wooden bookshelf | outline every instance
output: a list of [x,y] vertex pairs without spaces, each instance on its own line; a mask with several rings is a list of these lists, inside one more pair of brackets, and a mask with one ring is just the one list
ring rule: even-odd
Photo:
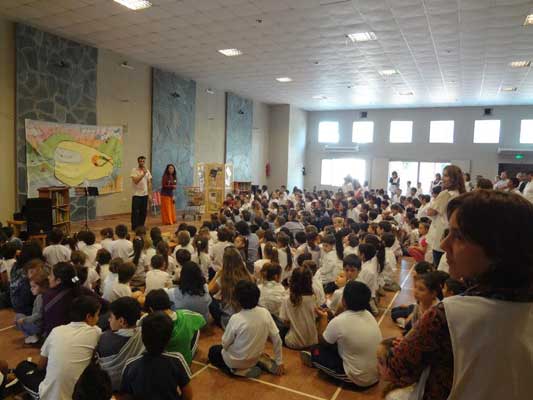
[[58,186],[56,187],[46,187],[38,188],[39,196],[41,198],[50,198],[52,201],[52,223],[54,228],[61,228],[66,234],[70,233],[70,205],[69,188],[65,186]]
[[234,181],[233,184],[233,192],[235,195],[244,194],[250,194],[251,192],[252,184],[251,182],[239,181]]

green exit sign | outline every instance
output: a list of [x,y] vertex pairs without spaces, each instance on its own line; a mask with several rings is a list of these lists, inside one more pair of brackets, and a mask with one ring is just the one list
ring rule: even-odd
[[524,158],[524,154],[515,154],[515,158],[516,160],[520,160]]

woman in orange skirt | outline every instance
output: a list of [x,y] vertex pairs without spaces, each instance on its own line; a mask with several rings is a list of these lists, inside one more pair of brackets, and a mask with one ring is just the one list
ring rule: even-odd
[[176,170],[174,164],[167,164],[162,180],[161,197],[161,211],[162,221],[163,225],[171,225],[176,223],[176,214],[174,198],[174,191],[177,187],[177,183]]

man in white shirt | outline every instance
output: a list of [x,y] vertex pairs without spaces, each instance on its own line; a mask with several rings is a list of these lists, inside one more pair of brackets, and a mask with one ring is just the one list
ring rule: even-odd
[[132,169],[130,176],[132,180],[132,190],[133,194],[132,201],[132,212],[131,216],[132,230],[145,224],[146,214],[147,216],[148,199],[151,198],[152,184],[152,177],[149,171],[145,166],[146,157],[142,156],[137,157],[138,167]]
[[527,177],[528,181],[524,188],[522,195],[528,200],[533,203],[533,171],[529,171]]
[[506,171],[502,171],[500,175],[500,179],[494,184],[494,190],[499,190],[503,191],[507,190],[508,185],[509,183],[509,179]]

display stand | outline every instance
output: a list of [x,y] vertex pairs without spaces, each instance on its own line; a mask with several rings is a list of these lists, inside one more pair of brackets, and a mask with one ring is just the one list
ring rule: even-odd
[[218,213],[218,212],[222,206],[226,193],[233,191],[233,164],[213,163],[197,163],[196,170],[196,174],[197,184],[199,191],[204,193],[205,200],[204,203],[204,217],[208,217],[212,213]]
[[49,198],[52,202],[52,224],[53,228],[59,228],[69,235],[71,226],[69,188],[65,186],[57,186],[55,187],[44,187],[38,188],[39,198]]

